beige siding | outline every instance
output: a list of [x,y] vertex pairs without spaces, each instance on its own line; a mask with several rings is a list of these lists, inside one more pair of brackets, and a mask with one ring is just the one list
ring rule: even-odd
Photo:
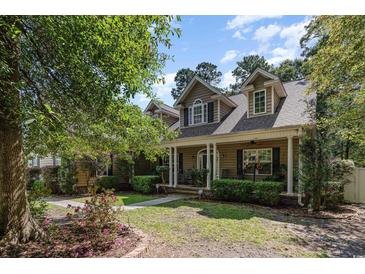
[[[197,82],[182,103],[184,107],[188,107],[192,105],[196,99],[200,99],[205,103],[211,102],[213,101],[210,97],[216,94],[210,90],[202,84],[198,82]],[[218,122],[218,105],[217,100],[214,100],[214,122]],[[181,108],[180,113],[180,117],[181,125],[183,128],[184,116],[184,108]]]
[[53,166],[53,158],[52,156],[48,156],[44,158],[40,158],[40,167],[51,166]]
[[[171,115],[166,114],[162,114],[162,120],[169,126],[170,126],[178,121],[178,118],[170,116]],[[150,109],[151,115],[152,117],[156,112],[154,111],[158,110],[158,108],[154,106]],[[158,113],[158,117],[161,117],[161,113]]]
[[206,148],[206,146],[200,146],[198,147],[179,148],[178,149],[178,153],[183,153],[183,169],[186,170],[190,169],[197,168],[197,154],[199,150]]
[[[246,149],[269,148],[280,147],[280,164],[284,164],[287,165],[287,139],[282,140],[262,141],[255,144],[247,143],[223,144],[217,144],[217,149],[220,154],[220,162],[219,164],[220,168],[219,173],[222,177],[222,169],[228,170],[228,177],[236,177],[237,173],[237,149]],[[183,160],[184,170],[195,168],[197,168],[197,155],[198,151],[202,149],[206,149],[206,146],[199,146],[195,147],[183,148],[178,148],[178,153],[183,153]],[[298,156],[299,142],[297,138],[294,138],[293,143],[294,157],[294,167],[298,167]]]
[[88,182],[91,177],[91,175],[88,169],[85,168],[82,163],[78,162],[76,162],[76,171],[77,187],[86,187],[88,184]]
[[178,121],[178,118],[170,116],[170,115],[163,114],[162,119],[168,126],[170,126]]
[[221,100],[220,105],[220,117],[221,119],[225,117],[232,109],[231,107],[227,105],[223,102]]
[[280,98],[277,94],[274,88],[274,112],[275,112],[278,105],[280,101]]

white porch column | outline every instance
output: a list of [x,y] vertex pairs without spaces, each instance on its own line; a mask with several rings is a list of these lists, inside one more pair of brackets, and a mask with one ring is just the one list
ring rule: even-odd
[[210,178],[211,170],[210,155],[210,143],[207,143],[207,163],[206,163],[208,171],[207,176],[207,189],[210,189]]
[[173,160],[172,151],[172,147],[169,147],[169,186],[173,187]]
[[178,178],[177,163],[177,147],[174,147],[174,187],[178,186],[177,185]]
[[216,143],[213,143],[213,180],[214,180],[218,177],[216,176],[217,174],[217,162],[216,158],[217,154],[217,150]]
[[287,167],[287,192],[289,193],[293,193],[293,136],[289,136],[288,139],[288,151],[287,162],[288,160]]
[[301,194],[302,190],[301,191],[302,185],[301,187],[302,182],[301,181],[302,163],[301,159],[300,148],[302,144],[302,136],[303,138],[302,128],[300,128],[299,133],[299,145],[298,162],[298,194]]

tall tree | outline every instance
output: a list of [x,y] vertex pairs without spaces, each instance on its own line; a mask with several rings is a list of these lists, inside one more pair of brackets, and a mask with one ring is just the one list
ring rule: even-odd
[[250,55],[243,57],[243,59],[242,60],[237,62],[237,67],[233,70],[232,74],[235,78],[236,80],[235,84],[231,85],[230,88],[235,91],[238,91],[240,87],[241,87],[243,83],[255,69],[259,67],[260,68],[262,69],[270,72],[273,68],[267,61],[263,56],[255,55]]
[[281,81],[285,82],[302,79],[305,77],[305,72],[303,66],[303,60],[299,59],[295,59],[293,60],[287,59],[282,62],[276,67],[273,70],[273,74],[277,75],[281,80]]
[[176,86],[176,88],[174,88],[171,90],[171,94],[175,101],[179,96],[180,96],[182,92],[194,76],[195,74],[196,73],[189,68],[183,68],[178,71],[174,79]]
[[356,145],[358,150],[365,150],[365,16],[319,16],[313,18],[307,29],[306,35],[302,38],[301,43],[304,50],[304,54],[307,58],[306,65],[309,69],[310,91],[317,94],[317,108],[318,116],[317,123],[319,128],[328,132],[329,135],[338,140],[342,140],[345,148],[345,158],[350,157],[350,150],[349,146]]
[[[178,29],[171,28],[172,16],[0,16],[0,190],[0,233],[12,242],[25,241],[40,236],[41,232],[31,215],[26,197],[25,185],[24,140],[28,151],[33,150],[40,144],[50,152],[57,151],[68,153],[83,152],[104,152],[113,148],[122,153],[134,149],[151,151],[151,148],[143,147],[143,142],[150,146],[156,144],[160,136],[152,136],[151,143],[147,143],[152,133],[158,135],[166,133],[166,128],[151,119],[146,118],[128,102],[138,91],[150,96],[152,84],[159,80],[162,68],[168,56],[159,52],[160,45],[170,47],[170,36],[181,33]],[[137,120],[137,126],[133,124]]]
[[222,74],[218,69],[217,65],[207,62],[202,62],[196,66],[195,71],[191,70],[190,68],[186,68],[180,69],[177,73],[175,77],[175,81],[176,87],[171,90],[171,95],[175,100],[178,98],[194,76],[196,75],[198,76],[211,85],[215,85],[219,84],[221,80]]
[[218,69],[217,65],[207,62],[203,62],[199,64],[198,64],[195,70],[195,74],[201,78],[206,82],[212,85],[217,85],[219,84],[221,80],[222,74]]

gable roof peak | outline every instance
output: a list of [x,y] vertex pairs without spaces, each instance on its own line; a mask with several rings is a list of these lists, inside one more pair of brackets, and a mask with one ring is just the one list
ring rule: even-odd
[[274,80],[280,80],[279,77],[259,67],[255,69],[245,81],[242,86],[241,89],[242,89],[249,84],[255,79],[256,79],[257,75],[260,74],[267,78]]
[[151,100],[147,106],[144,111],[144,113],[146,113],[154,106],[155,106],[159,109],[158,110],[166,113],[170,115],[175,117],[179,117],[179,111],[168,105],[162,102],[155,99],[151,99]]
[[189,93],[197,82],[201,83],[203,85],[208,89],[214,93],[215,93],[218,95],[225,97],[225,99],[227,99],[232,106],[236,106],[236,104],[232,101],[224,94],[217,88],[208,83],[201,78],[197,75],[194,75],[194,76],[189,83],[185,88],[181,94],[177,99],[174,104],[174,108],[175,107],[184,100]]

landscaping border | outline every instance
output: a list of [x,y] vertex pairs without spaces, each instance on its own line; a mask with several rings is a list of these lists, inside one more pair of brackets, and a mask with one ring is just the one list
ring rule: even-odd
[[149,248],[150,242],[150,236],[146,234],[140,230],[133,228],[133,232],[139,236],[141,240],[140,241],[136,248],[123,256],[121,257],[124,258],[142,258],[144,254],[146,254]]

